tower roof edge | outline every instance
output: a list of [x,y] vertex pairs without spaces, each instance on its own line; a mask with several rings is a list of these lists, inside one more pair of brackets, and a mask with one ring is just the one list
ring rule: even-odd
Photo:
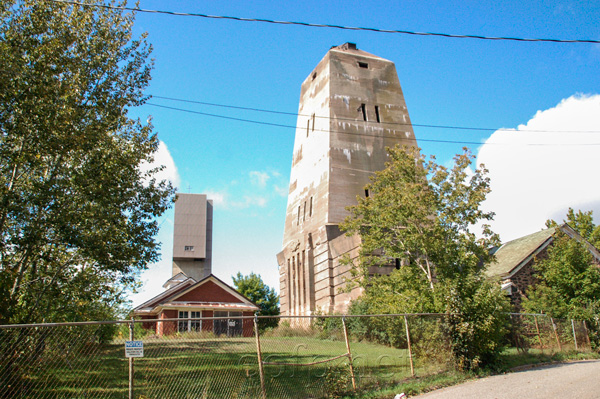
[[351,42],[347,42],[343,44],[338,46],[332,46],[329,51],[338,51],[352,54],[356,55],[369,57],[383,60],[390,61],[383,58],[375,55],[362,50],[359,50],[356,44]]

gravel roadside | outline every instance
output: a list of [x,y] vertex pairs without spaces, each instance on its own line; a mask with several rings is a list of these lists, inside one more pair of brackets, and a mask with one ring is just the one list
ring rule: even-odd
[[589,361],[578,361],[549,365],[523,370],[501,375],[492,376],[435,391],[411,398],[428,399],[501,399],[505,398],[548,399],[564,399],[568,398],[589,399],[595,399],[600,398],[600,360],[593,360]]

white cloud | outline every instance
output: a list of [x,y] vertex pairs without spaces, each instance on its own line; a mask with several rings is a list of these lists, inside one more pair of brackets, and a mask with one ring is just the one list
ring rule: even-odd
[[270,175],[266,172],[254,171],[250,171],[249,174],[252,184],[257,186],[263,188],[265,187],[267,182],[270,178]]
[[207,196],[207,200],[208,199],[213,201],[213,205],[222,208],[226,208],[228,204],[227,197],[227,193],[225,192],[221,192],[209,190],[204,192]]
[[278,195],[282,197],[287,197],[288,195],[288,189],[286,186],[282,187],[278,185],[274,185],[274,190],[276,193]]
[[231,206],[239,209],[243,209],[248,208],[252,206],[265,207],[267,203],[268,202],[266,198],[261,196],[244,196],[242,201],[240,201],[232,202]]
[[150,265],[141,275],[139,280],[142,284],[138,293],[130,295],[133,307],[137,306],[152,298],[165,290],[162,286],[172,275],[172,257],[173,235],[173,209],[171,208],[164,216],[165,219],[160,223],[160,229],[156,240],[161,243],[161,259],[157,262]]
[[[496,131],[479,150],[477,164],[483,163],[489,170],[492,191],[484,204],[484,209],[493,211],[497,214],[491,228],[502,236],[504,242],[539,230],[544,227],[545,221],[550,218],[562,221],[568,208],[594,211],[596,218],[600,217],[600,189],[596,183],[600,174],[600,145],[591,145],[600,141],[600,95],[576,95],[561,101],[556,107],[536,113],[527,123],[509,131]],[[586,133],[581,131],[596,131]]]
[[213,205],[222,210],[235,210],[244,209],[255,206],[262,207],[266,207],[268,200],[266,197],[257,195],[242,195],[240,198],[232,199],[230,194],[226,191],[216,191],[208,190],[204,192],[209,200],[213,200]]
[[174,161],[165,143],[160,140],[158,148],[154,156],[154,162],[151,164],[144,163],[140,166],[140,170],[147,171],[153,168],[161,166],[166,166],[163,170],[156,174],[155,176],[158,181],[165,180],[171,181],[174,187],[179,187],[180,183],[180,179],[178,171]]

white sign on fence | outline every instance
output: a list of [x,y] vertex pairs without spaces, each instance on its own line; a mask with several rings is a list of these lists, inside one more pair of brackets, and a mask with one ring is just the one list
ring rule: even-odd
[[142,357],[144,356],[143,351],[143,342],[141,341],[125,341],[125,357],[127,358]]

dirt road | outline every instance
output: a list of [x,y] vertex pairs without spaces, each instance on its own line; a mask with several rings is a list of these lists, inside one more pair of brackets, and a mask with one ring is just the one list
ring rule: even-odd
[[545,399],[565,399],[569,398],[588,399],[595,399],[600,398],[600,361],[581,361],[552,365],[489,377],[446,388],[415,397],[421,399],[502,399],[506,398]]

